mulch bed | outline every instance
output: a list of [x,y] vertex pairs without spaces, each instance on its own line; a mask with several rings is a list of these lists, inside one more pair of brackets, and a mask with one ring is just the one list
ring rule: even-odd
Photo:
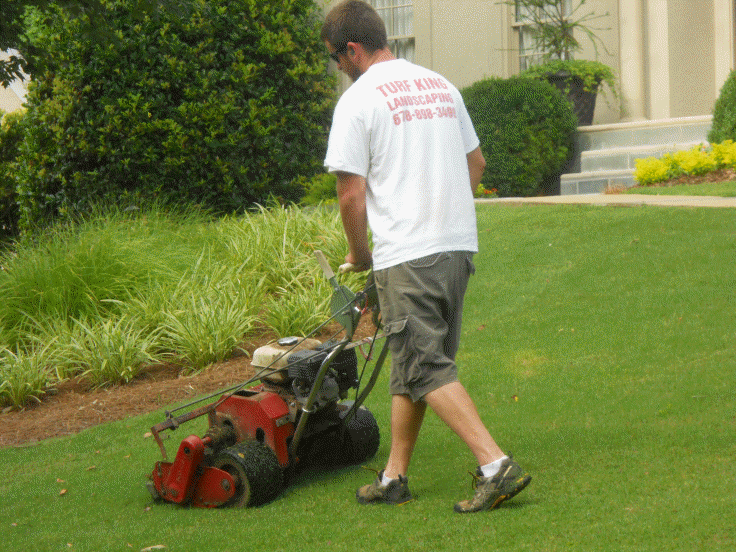
[[[184,400],[219,391],[240,384],[252,376],[254,372],[250,362],[250,356],[255,349],[270,341],[272,337],[249,341],[241,346],[248,353],[239,355],[224,362],[212,365],[202,372],[194,375],[183,375],[180,368],[169,366],[155,366],[148,369],[135,380],[127,384],[101,389],[90,389],[85,381],[77,378],[59,384],[54,391],[46,394],[40,403],[32,403],[22,410],[4,409],[0,415],[0,447],[15,446],[37,442],[45,439],[75,434],[85,429],[99,424],[141,415],[172,405]],[[355,340],[372,335],[375,329],[370,323],[370,316],[364,316],[354,335]],[[323,341],[330,337],[333,328],[329,328],[318,338]]]

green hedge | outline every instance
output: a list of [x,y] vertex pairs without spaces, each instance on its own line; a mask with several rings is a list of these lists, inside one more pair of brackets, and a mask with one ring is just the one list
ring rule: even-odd
[[20,150],[18,195],[22,220],[28,225],[45,218],[83,210],[97,201],[139,202],[157,198],[200,204],[219,212],[237,211],[274,196],[297,202],[304,191],[298,182],[321,172],[329,121],[334,103],[334,81],[327,75],[327,55],[319,36],[320,14],[311,0],[181,0],[175,9],[140,11],[138,0],[103,0],[104,16],[95,18],[94,41],[84,29],[90,20],[57,10],[50,20],[37,16],[28,20],[35,47],[45,52],[47,72],[37,76],[28,94],[25,141]]
[[16,170],[15,161],[17,157],[19,146],[23,139],[23,133],[20,125],[24,112],[19,111],[14,113],[4,114],[0,111],[0,241],[13,237],[17,234],[19,213],[17,203],[15,174]]
[[712,128],[708,135],[708,141],[712,143],[719,143],[728,140],[736,140],[736,71],[732,71],[721,89],[719,96],[714,107]]
[[573,138],[577,122],[571,106],[551,84],[533,79],[520,77],[513,77],[509,79],[487,79],[477,82],[461,91],[480,142],[487,166],[481,182],[486,190],[496,189],[500,197],[525,197],[538,195],[549,191],[550,184],[558,176],[572,152]]

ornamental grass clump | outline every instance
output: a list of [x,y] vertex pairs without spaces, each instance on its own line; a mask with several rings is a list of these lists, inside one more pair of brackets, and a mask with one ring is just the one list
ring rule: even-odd
[[48,368],[47,347],[36,351],[18,349],[14,352],[8,349],[0,349],[0,406],[8,406],[21,408],[31,401],[40,402],[40,398],[46,393],[52,382]]
[[[0,252],[0,409],[6,406],[22,407],[65,379],[79,378],[93,388],[130,382],[152,365],[167,362],[190,374],[233,355],[243,344],[243,340],[268,335],[304,335],[329,318],[331,290],[314,257],[314,249],[322,250],[334,268],[342,262],[347,248],[338,211],[330,208],[264,207],[246,214],[215,219],[200,210],[163,210],[157,206],[137,211],[121,211],[115,207],[97,208],[95,217],[53,227],[28,237]],[[363,287],[365,274],[341,275],[341,282],[354,291]]]

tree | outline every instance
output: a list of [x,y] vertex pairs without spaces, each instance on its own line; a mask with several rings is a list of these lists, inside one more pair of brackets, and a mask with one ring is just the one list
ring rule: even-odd
[[[183,0],[167,3],[167,9],[140,10],[141,0],[100,0],[101,12],[77,14],[61,8],[50,9],[25,32],[49,60],[27,97],[26,134],[19,158],[19,198],[22,222],[81,210],[103,198],[132,201],[160,198],[199,203],[222,212],[236,211],[274,195],[298,201],[303,189],[294,183],[321,172],[328,124],[334,100],[334,82],[327,74],[327,55],[319,36],[319,16],[313,0]],[[99,40],[88,41],[92,20]]]
[[[24,41],[25,22],[24,17],[26,10],[37,10],[41,12],[47,10],[52,3],[50,0],[3,0],[2,17],[0,21],[0,51],[17,50],[21,55],[13,54],[6,60],[0,60],[0,84],[6,88],[14,79],[24,79],[24,73],[31,74],[35,69],[33,59],[36,53],[31,45]],[[93,22],[99,19],[99,15],[102,11],[102,6],[100,0],[59,0],[57,4],[65,7],[71,15],[80,18],[85,15]],[[87,34],[91,34],[95,28],[93,24],[84,29]],[[40,61],[44,57],[38,57]]]

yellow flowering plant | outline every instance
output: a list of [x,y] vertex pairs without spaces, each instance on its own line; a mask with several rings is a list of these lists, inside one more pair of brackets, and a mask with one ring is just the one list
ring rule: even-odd
[[635,160],[634,178],[640,186],[648,186],[667,181],[682,176],[699,176],[721,169],[736,168],[736,144],[731,140],[727,140],[719,144],[714,144],[708,147],[701,144],[690,149],[667,154],[660,158],[651,157]]

